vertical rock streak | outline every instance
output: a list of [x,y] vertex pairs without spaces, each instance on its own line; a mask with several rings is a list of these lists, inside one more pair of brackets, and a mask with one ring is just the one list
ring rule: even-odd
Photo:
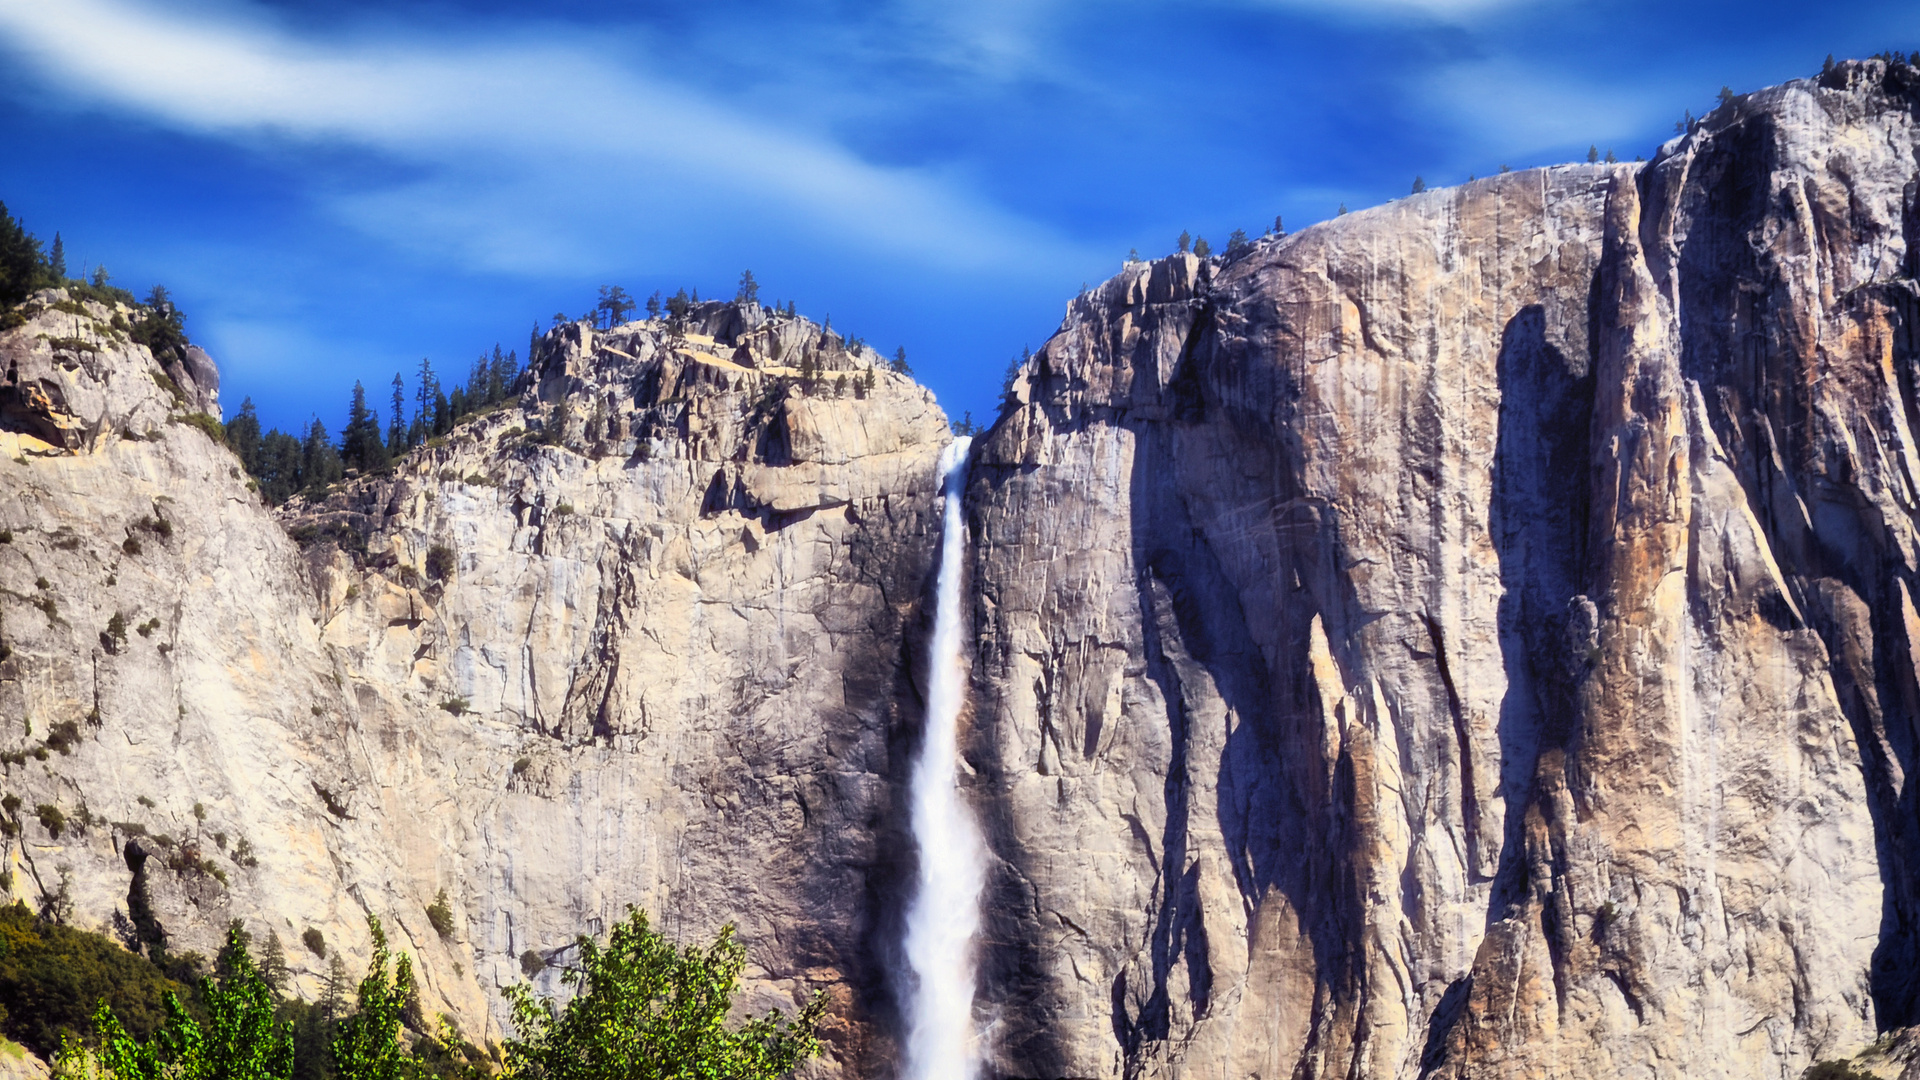
[[911,777],[911,823],[917,854],[916,888],[907,918],[904,948],[908,970],[908,1034],[905,1075],[910,1080],[967,1080],[976,1073],[978,1054],[973,1037],[972,1008],[975,981],[972,943],[979,924],[979,898],[984,883],[983,848],[976,825],[960,797],[957,785],[957,722],[964,699],[962,640],[962,558],[966,535],[962,509],[970,438],[956,439],[940,459],[943,505],[940,560],[937,575],[935,628],[930,651],[929,688],[923,740]]

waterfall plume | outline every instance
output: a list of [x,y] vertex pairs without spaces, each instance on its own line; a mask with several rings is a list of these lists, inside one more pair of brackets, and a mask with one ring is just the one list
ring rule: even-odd
[[908,973],[905,998],[908,1032],[904,1080],[972,1080],[978,1065],[972,1010],[975,983],[972,944],[979,922],[979,899],[984,881],[984,848],[976,826],[957,788],[957,722],[965,695],[962,584],[965,525],[962,507],[970,439],[962,437],[947,447],[940,458],[943,513],[924,737],[910,778],[911,822],[919,864],[903,942]]

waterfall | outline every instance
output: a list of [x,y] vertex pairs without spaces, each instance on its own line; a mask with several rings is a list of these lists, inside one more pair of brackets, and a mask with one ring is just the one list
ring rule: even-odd
[[963,503],[970,439],[961,437],[943,451],[939,463],[944,502],[924,738],[910,778],[911,824],[919,862],[915,890],[907,915],[904,948],[908,971],[906,1009],[909,1027],[903,1080],[970,1080],[977,1073],[978,1057],[973,1030],[974,965],[971,944],[979,923],[979,899],[985,877],[983,842],[957,788],[957,721],[964,699],[962,563],[965,541]]

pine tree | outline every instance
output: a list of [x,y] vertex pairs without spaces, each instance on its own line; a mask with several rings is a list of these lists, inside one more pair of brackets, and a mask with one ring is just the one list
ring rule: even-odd
[[646,300],[646,309],[650,320],[658,318],[662,309],[661,292],[657,290]]
[[1728,86],[1723,85],[1718,94],[1718,98],[1720,106],[1726,106],[1733,102],[1735,95]]
[[1411,188],[1411,194],[1417,194],[1424,192],[1427,186],[1422,176],[1416,175]]
[[1230,235],[1227,246],[1227,254],[1232,255],[1238,254],[1251,246],[1248,236],[1243,229],[1236,228]]
[[347,423],[342,430],[341,457],[346,467],[368,472],[384,467],[387,460],[377,415],[368,407],[364,386],[357,380],[352,392]]
[[301,462],[297,488],[310,496],[320,495],[327,486],[337,482],[344,476],[344,466],[322,421],[315,417],[312,421],[305,440],[301,446]]
[[1278,236],[1285,236],[1286,234],[1281,214],[1276,214],[1273,225],[1273,233]]
[[404,415],[405,399],[404,380],[397,371],[392,381],[391,413],[387,436],[387,449],[389,458],[397,458],[406,452],[407,433]]
[[1204,259],[1209,258],[1212,253],[1211,245],[1203,238],[1195,238],[1193,246],[1193,253],[1198,257]]
[[22,302],[41,283],[42,265],[39,241],[29,234],[7,211],[4,203],[0,203],[0,310]]
[[262,946],[258,968],[261,978],[277,994],[284,989],[289,972],[283,947],[276,934],[269,930]]
[[225,439],[240,461],[244,470],[250,475],[258,478],[262,472],[262,433],[255,406],[249,397],[244,399],[235,417],[225,425]]
[[1177,252],[1181,253],[1185,253],[1189,251],[1192,242],[1192,238],[1189,232],[1183,230],[1177,241]]
[[890,364],[890,371],[910,376],[912,373],[907,361],[906,349],[902,346],[897,348],[896,353]]
[[414,397],[415,403],[415,412],[409,435],[410,444],[417,445],[432,436],[433,403],[440,388],[429,358],[423,356],[417,375]]
[[750,269],[743,271],[736,294],[736,301],[742,303],[758,303],[759,287]]
[[60,233],[56,232],[47,260],[48,271],[56,284],[64,283],[67,278],[67,272],[63,241]]

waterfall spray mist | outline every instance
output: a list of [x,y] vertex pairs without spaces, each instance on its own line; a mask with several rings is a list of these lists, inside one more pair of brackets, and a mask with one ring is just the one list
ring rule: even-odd
[[911,824],[918,856],[916,887],[906,919],[904,950],[909,975],[906,1000],[909,1027],[903,1080],[972,1080],[978,1067],[971,1011],[975,985],[972,942],[979,923],[979,899],[984,881],[984,848],[977,828],[957,789],[957,721],[965,697],[961,584],[965,529],[962,507],[970,439],[958,438],[941,454],[943,517],[924,737],[911,777]]

